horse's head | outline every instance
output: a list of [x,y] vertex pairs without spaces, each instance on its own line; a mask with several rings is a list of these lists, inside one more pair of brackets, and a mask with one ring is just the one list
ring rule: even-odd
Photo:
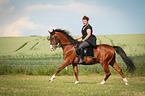
[[59,40],[55,33],[54,29],[52,32],[48,31],[50,34],[50,49],[51,51],[55,51],[57,46],[59,46]]

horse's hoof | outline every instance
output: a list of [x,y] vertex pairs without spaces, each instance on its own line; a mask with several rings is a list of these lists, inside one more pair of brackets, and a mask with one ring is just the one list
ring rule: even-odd
[[50,80],[48,81],[51,83],[54,81]]
[[103,84],[101,85],[105,84],[106,81],[104,80],[100,83],[98,84]]
[[96,84],[98,85],[104,85],[106,83],[101,83],[103,82]]
[[80,82],[78,81],[77,81],[73,84],[78,84]]
[[104,83],[100,83],[98,84],[104,85]]
[[125,83],[125,85],[130,85],[127,83]]

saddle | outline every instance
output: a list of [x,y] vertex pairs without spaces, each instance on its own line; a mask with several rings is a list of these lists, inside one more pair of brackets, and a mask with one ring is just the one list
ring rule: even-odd
[[[91,46],[87,48],[84,49],[84,57],[88,57],[95,58],[94,48],[95,49],[97,49],[97,45],[95,46]],[[78,44],[76,48],[75,46],[77,58],[80,54],[80,52],[78,50],[78,46],[81,44]]]

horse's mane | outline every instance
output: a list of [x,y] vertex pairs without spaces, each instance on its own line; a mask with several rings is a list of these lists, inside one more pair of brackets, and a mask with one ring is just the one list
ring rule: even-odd
[[65,34],[65,35],[72,44],[75,44],[80,43],[78,41],[73,39],[73,37],[69,34],[71,33],[65,30],[60,29],[56,29],[53,31],[59,32]]

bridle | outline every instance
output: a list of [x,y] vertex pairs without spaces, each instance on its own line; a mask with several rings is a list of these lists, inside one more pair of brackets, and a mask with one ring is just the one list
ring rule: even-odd
[[[55,34],[53,34],[55,38],[55,42],[57,39],[58,43],[60,43],[61,44],[59,39],[58,38]],[[58,44],[56,43],[52,43],[50,42],[50,46],[51,45],[58,46]],[[53,40],[52,39],[50,35],[50,41]]]
[[55,42],[57,39],[58,43],[58,44],[56,43],[51,43],[51,39],[52,41],[51,36],[50,37],[50,45],[59,46],[59,45],[59,43],[61,47],[69,45],[73,45],[74,47],[75,43],[63,44],[61,44],[60,40],[58,38],[55,33],[54,34],[50,34],[53,35],[54,35],[55,39]]

